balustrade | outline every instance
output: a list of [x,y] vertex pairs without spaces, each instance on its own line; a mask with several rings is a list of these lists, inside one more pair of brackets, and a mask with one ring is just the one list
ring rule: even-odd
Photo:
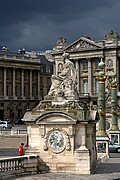
[[41,163],[42,161],[38,155],[23,155],[25,156],[20,156],[5,158],[0,159],[0,177],[3,177],[1,178],[8,176],[6,177],[13,176],[17,176],[21,174],[28,174],[29,172],[36,173],[41,172],[41,170],[45,169],[43,168],[44,164]]

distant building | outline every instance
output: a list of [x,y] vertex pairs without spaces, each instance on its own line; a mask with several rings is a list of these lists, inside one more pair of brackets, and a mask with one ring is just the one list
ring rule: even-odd
[[10,119],[14,121],[18,121],[17,120],[22,118],[27,109],[33,109],[39,102],[45,96],[49,90],[51,83],[51,76],[53,72],[53,70],[52,63],[47,60],[43,54],[42,55],[38,53],[34,52],[26,52],[25,49],[21,50],[18,51],[20,52],[10,52],[7,48],[0,46],[0,100],[0,118],[1,120]]

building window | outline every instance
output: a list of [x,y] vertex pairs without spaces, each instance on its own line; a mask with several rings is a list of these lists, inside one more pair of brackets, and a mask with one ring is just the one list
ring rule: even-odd
[[12,75],[12,70],[11,69],[7,69],[6,74],[6,79],[10,81],[11,81],[13,76]]
[[95,79],[95,94],[98,94],[98,79]]
[[20,71],[18,70],[16,70],[15,75],[15,80],[20,80]]
[[27,88],[28,87],[24,86],[24,95],[27,96]]
[[47,90],[47,95],[50,89],[50,85],[49,88]]
[[84,95],[87,94],[88,94],[88,80],[83,80],[83,89],[84,93],[83,91]]
[[37,76],[36,72],[34,70],[32,73],[32,81],[35,81]]
[[83,60],[82,62],[83,66],[83,70],[88,71],[88,61],[87,60]]
[[32,86],[32,96],[36,96],[34,94],[35,90],[35,86]]
[[2,91],[2,95],[4,95],[4,87],[3,84],[1,89],[2,89],[1,93]]
[[45,72],[44,71],[43,65],[41,65],[40,70],[41,73]]
[[1,107],[4,107],[4,103],[1,103]]
[[29,77],[28,79],[29,75],[29,73],[30,72],[26,71],[24,73],[24,81],[28,81]]
[[44,78],[40,77],[40,82],[41,86],[43,83],[43,79]]
[[4,78],[3,70],[0,68],[0,80],[1,82]]
[[50,73],[50,66],[47,65],[45,68],[46,69],[46,73]]
[[15,89],[15,94],[17,97],[18,93],[18,86],[16,84]]
[[47,77],[47,85],[50,85],[51,83],[51,78],[49,77]]
[[40,95],[43,100],[44,98],[43,89],[41,87],[40,91]]
[[93,101],[93,105],[97,105],[97,101]]
[[99,66],[98,65],[100,61],[100,59],[96,59],[95,62],[95,69],[99,69]]
[[9,96],[9,85],[7,85],[6,88],[6,95]]

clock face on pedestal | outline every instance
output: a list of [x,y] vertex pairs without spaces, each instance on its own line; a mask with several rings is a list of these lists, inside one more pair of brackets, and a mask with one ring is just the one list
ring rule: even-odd
[[59,131],[53,131],[50,135],[48,141],[49,146],[53,152],[58,153],[62,151],[63,151],[63,150],[65,146],[65,139],[63,134]]

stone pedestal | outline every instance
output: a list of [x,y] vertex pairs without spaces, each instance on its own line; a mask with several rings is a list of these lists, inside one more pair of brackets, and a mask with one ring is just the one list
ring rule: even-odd
[[120,131],[109,131],[109,134],[108,134],[111,142],[118,144],[120,144]]
[[[41,159],[45,162],[46,166],[49,167],[49,172],[60,172],[71,173],[88,174],[92,173],[96,166],[96,159],[97,161],[96,152],[96,138],[95,134],[96,126],[96,112],[88,112],[85,117],[84,113],[83,108],[80,107],[77,101],[68,102],[67,106],[56,105],[51,103],[46,102],[50,106],[43,110],[42,105],[44,106],[45,102],[41,104],[41,109],[38,107],[32,111],[27,112],[24,117],[24,121],[28,126],[28,137],[29,147],[25,154],[34,154],[39,155]],[[86,119],[83,118],[86,117]]]
[[90,154],[89,150],[85,149],[87,150],[79,150],[79,149],[75,151],[75,155],[76,165],[76,172],[82,174],[91,174],[91,173],[94,169],[96,166],[96,164],[94,168],[94,165],[91,170],[90,158]]
[[96,140],[97,154],[97,158],[99,159],[101,157],[105,156],[106,158],[109,157],[109,138],[107,137],[97,137]]

